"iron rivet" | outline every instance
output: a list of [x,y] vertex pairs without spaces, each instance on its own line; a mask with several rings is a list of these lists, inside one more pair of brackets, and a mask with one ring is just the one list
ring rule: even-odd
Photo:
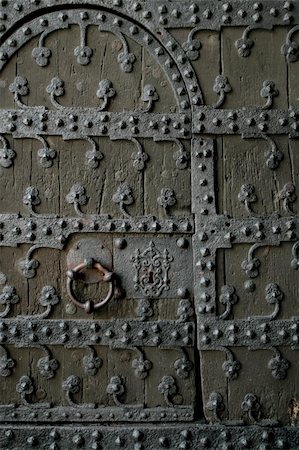
[[188,248],[189,244],[189,241],[185,238],[181,237],[183,238],[179,238],[177,241],[177,246],[180,248]]
[[178,297],[183,298],[181,299],[185,299],[189,297],[189,292],[187,288],[183,287],[179,288],[178,287],[177,293]]

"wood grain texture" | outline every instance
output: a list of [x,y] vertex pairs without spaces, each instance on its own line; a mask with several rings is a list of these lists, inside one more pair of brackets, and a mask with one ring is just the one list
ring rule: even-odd
[[[40,190],[41,204],[35,209],[42,214],[56,214],[62,217],[76,217],[73,205],[68,204],[65,198],[74,184],[78,182],[85,186],[89,202],[81,208],[85,214],[110,215],[116,218],[123,217],[118,205],[112,201],[112,197],[121,183],[127,183],[132,189],[135,202],[126,209],[133,216],[149,215],[163,218],[190,215],[190,169],[178,170],[173,155],[179,150],[174,142],[155,142],[149,139],[140,139],[140,143],[149,156],[146,172],[133,169],[132,154],[138,150],[134,142],[123,140],[112,141],[107,137],[96,137],[95,141],[104,157],[97,169],[93,170],[86,166],[85,155],[91,145],[85,140],[64,140],[60,137],[46,136],[47,144],[57,152],[52,167],[45,169],[41,167],[37,153],[42,144],[36,139],[13,139],[7,136],[9,142],[16,153],[14,164],[9,170],[0,169],[0,213],[18,213],[28,216],[28,209],[21,201],[26,187],[35,186]],[[159,97],[153,108],[154,112],[164,113],[177,111],[175,96],[163,70],[144,49],[129,39],[129,47],[136,57],[133,73],[125,73],[120,70],[117,58],[122,46],[119,40],[110,33],[98,31],[97,27],[88,27],[88,44],[95,50],[89,66],[79,66],[74,55],[74,43],[80,40],[79,28],[73,25],[70,29],[53,33],[46,38],[45,45],[53,50],[49,66],[45,69],[34,64],[31,54],[38,41],[35,37],[15,55],[1,74],[0,87],[1,108],[14,108],[13,97],[7,88],[17,75],[27,77],[31,93],[23,99],[26,104],[34,106],[41,105],[53,109],[46,89],[52,78],[58,75],[65,83],[65,95],[59,99],[62,106],[95,107],[101,104],[96,94],[100,80],[110,79],[117,94],[110,102],[109,111],[115,112],[130,111],[139,111],[145,108],[142,96],[144,86],[151,83],[156,87]],[[34,380],[37,390],[34,401],[44,401],[67,405],[66,397],[61,389],[61,383],[74,373],[82,379],[81,392],[73,396],[78,404],[95,402],[101,405],[114,405],[113,399],[105,392],[110,379],[113,375],[121,375],[126,383],[126,392],[121,400],[130,405],[144,404],[153,407],[163,404],[163,397],[158,392],[157,387],[163,376],[169,374],[176,375],[173,364],[180,355],[177,350],[165,350],[157,348],[144,348],[145,357],[152,361],[153,367],[146,380],[135,378],[132,362],[138,355],[135,349],[120,350],[98,345],[93,346],[103,363],[95,377],[84,372],[82,358],[90,353],[82,340],[82,348],[76,349],[59,346],[49,347],[54,357],[60,362],[54,379],[46,380],[37,372],[37,360],[46,354],[40,349],[11,348],[11,355],[18,363],[12,376],[0,380],[1,403],[20,402],[14,387],[22,374],[29,374]],[[9,284],[14,285],[22,301],[13,307],[11,316],[42,313],[45,309],[39,305],[40,292],[44,285],[54,285],[60,300],[48,317],[56,319],[90,319],[82,309],[71,309],[66,289],[67,254],[71,247],[79,240],[87,237],[83,232],[69,237],[63,251],[52,249],[37,249],[34,255],[40,262],[36,278],[28,280],[21,276],[18,267],[18,262],[30,247],[23,245],[17,248],[0,248],[0,271],[5,272]],[[119,300],[114,299],[103,309],[93,314],[92,318],[111,320],[136,318],[137,299],[124,298]],[[178,298],[153,301],[154,316],[152,320],[177,319]],[[186,405],[195,403],[195,384],[193,372],[187,380],[177,380],[179,395],[177,401]],[[104,284],[86,286],[78,281],[75,288],[78,296],[83,299],[103,297],[108,289]],[[177,204],[167,216],[156,200],[165,186],[174,190],[177,198]],[[112,235],[92,235],[98,237],[113,254]],[[188,142],[185,142],[186,150],[190,150]]]

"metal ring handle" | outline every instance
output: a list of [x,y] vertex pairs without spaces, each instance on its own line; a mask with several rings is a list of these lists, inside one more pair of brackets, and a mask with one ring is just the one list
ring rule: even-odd
[[[93,260],[86,260],[74,268],[67,271],[67,291],[69,296],[74,304],[80,308],[84,309],[86,313],[91,314],[95,310],[99,309],[107,303],[113,297],[114,291],[114,284],[113,280],[114,274],[107,269],[98,262],[94,262]],[[81,302],[77,299],[73,289],[73,281],[79,278],[79,273],[84,269],[89,269],[94,268],[99,272],[103,274],[103,280],[109,283],[109,290],[105,298],[97,303],[95,303],[91,300],[89,300],[84,303]]]

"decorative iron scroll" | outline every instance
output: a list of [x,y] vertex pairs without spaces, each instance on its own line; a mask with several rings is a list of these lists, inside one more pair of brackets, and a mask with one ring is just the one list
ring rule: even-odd
[[135,286],[135,290],[140,290],[147,297],[158,297],[163,290],[168,289],[170,281],[168,275],[170,264],[173,260],[173,258],[167,249],[164,249],[163,253],[156,247],[153,241],[151,241],[149,247],[141,252],[138,248],[136,251],[134,256],[132,256],[132,260],[136,269]]

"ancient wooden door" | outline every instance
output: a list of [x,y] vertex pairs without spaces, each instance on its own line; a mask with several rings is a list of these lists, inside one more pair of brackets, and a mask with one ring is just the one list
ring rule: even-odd
[[298,278],[299,258],[297,201],[299,112],[298,106],[299,10],[298,1],[139,0],[0,0],[0,305],[0,449],[184,449],[299,448],[298,417],[299,406],[298,365]]

